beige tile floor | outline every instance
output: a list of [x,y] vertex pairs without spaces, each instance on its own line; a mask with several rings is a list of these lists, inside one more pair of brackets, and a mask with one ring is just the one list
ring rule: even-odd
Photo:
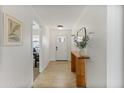
[[50,62],[45,70],[41,73],[39,75],[35,80],[33,86],[35,88],[72,88],[76,87],[75,78],[75,74],[71,72],[71,67],[69,66],[71,66],[70,62],[66,61],[58,61],[54,62]]

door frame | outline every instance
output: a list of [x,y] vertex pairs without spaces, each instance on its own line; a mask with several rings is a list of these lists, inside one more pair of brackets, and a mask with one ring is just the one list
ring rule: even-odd
[[[34,31],[33,27],[34,23],[38,24],[39,28],[39,32],[41,31],[41,27],[39,23],[35,20],[32,20],[32,26],[31,39],[31,51],[32,55],[31,53],[32,59],[32,71],[33,75],[32,73],[33,79],[33,83],[36,78],[34,76],[34,64],[33,51],[33,29]],[[41,65],[40,60],[41,52],[40,54],[41,50],[41,46],[39,49],[39,64],[38,73],[40,73],[40,63]],[[39,43],[41,44],[41,38],[40,40],[41,36],[39,33]]]

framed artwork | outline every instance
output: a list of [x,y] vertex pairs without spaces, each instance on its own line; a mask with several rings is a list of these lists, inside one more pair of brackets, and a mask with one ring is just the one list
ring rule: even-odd
[[10,45],[14,46],[18,45],[22,45],[22,33],[23,35],[22,30],[22,22],[15,18],[7,14],[4,14],[4,41],[5,45]]

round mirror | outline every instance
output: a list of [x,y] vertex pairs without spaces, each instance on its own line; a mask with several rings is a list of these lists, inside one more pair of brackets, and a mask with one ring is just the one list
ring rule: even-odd
[[77,32],[77,37],[81,39],[84,37],[86,37],[86,29],[87,28],[83,27]]

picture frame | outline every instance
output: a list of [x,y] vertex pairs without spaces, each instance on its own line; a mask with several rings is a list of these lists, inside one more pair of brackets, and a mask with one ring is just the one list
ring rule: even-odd
[[9,14],[4,13],[4,44],[8,46],[21,46],[22,44],[23,37],[22,28],[22,22],[14,17],[9,15]]

